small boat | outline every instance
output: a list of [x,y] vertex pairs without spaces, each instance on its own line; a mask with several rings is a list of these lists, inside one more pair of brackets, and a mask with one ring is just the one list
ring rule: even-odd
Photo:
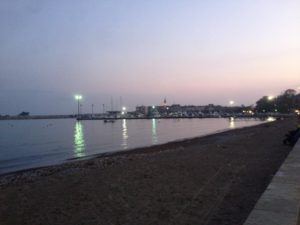
[[116,121],[113,119],[106,119],[105,118],[104,123],[114,123]]

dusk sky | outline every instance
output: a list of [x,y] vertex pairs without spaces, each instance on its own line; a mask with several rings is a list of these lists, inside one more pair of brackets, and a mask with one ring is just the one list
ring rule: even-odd
[[102,112],[102,103],[110,110],[110,98],[114,98],[114,109],[118,109],[120,96],[127,107],[132,110],[138,105],[160,105],[166,96],[168,103],[203,105],[210,103],[228,105],[228,100],[234,100],[238,106],[254,104],[262,95],[276,95],[289,88],[297,89],[300,85],[300,0],[253,0],[249,1],[223,0],[213,1],[187,0],[121,0],[117,1],[103,0],[0,0],[0,114],[17,114],[23,111],[28,111],[32,114],[69,114],[77,112],[74,94],[83,94],[83,112],[90,112],[92,102],[96,112]]

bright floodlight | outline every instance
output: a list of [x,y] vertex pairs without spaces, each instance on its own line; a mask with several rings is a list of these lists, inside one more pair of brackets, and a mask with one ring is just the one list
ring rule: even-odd
[[155,106],[153,104],[152,109],[155,109]]
[[232,99],[230,102],[229,100],[229,104],[232,105],[235,103]]
[[82,98],[82,96],[80,95],[75,95],[75,99],[77,100],[81,100]]
[[268,100],[270,101],[274,99],[274,96],[268,96]]
[[122,107],[122,110],[125,111],[126,111],[126,107]]

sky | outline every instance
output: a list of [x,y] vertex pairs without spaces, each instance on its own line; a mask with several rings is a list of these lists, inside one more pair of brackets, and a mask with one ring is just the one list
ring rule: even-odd
[[253,0],[249,1],[221,0],[204,1],[196,0],[61,0],[0,0],[0,114],[17,114],[23,111],[29,111],[32,115],[45,114],[69,114],[76,113],[77,105],[74,99],[75,94],[83,94],[83,112],[89,113],[93,103],[95,112],[102,112],[104,103],[106,110],[111,109],[111,99],[113,99],[113,109],[119,109],[121,104],[134,111],[136,105],[160,105],[165,97],[168,104],[196,105],[215,104],[228,105],[229,100],[234,100],[236,105],[252,105],[261,97],[267,95],[277,95],[289,88],[300,90],[300,62],[300,0]]

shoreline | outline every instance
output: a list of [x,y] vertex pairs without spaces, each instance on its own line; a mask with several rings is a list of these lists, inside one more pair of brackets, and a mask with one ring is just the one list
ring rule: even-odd
[[290,118],[294,116],[293,114],[283,114],[265,113],[267,114],[247,115],[237,115],[235,114],[223,116],[219,115],[218,116],[214,115],[192,116],[165,116],[155,117],[151,116],[139,117],[90,117],[90,114],[83,115],[83,117],[78,119],[76,115],[41,115],[19,116],[0,116],[0,121],[10,121],[31,120],[44,120],[67,119],[74,119],[79,121],[96,120],[104,121],[105,120],[121,120],[125,119],[130,120],[140,120],[163,119],[200,119],[219,118],[228,119],[232,117],[239,119],[253,119],[264,120],[269,117],[280,118]]
[[287,119],[259,125],[231,130],[215,134],[154,146],[139,148],[111,154],[107,156],[100,156],[89,159],[65,163],[60,165],[9,174],[0,176],[0,220],[4,224],[52,224],[120,224],[124,225],[137,224],[200,224],[215,225],[242,224],[282,163],[292,148],[281,144],[285,133],[295,127],[295,119]]
[[26,168],[18,170],[5,172],[4,173],[0,173],[0,177],[6,175],[22,172],[25,172],[37,169],[41,169],[46,168],[53,166],[58,166],[67,163],[79,161],[92,159],[95,158],[112,156],[116,154],[126,154],[127,152],[143,150],[145,148],[151,148],[157,146],[159,147],[163,145],[182,142],[183,141],[201,138],[205,138],[207,136],[213,135],[225,132],[229,132],[233,130],[243,129],[249,127],[258,126],[263,124],[272,122],[277,121],[275,120],[273,121],[265,121],[258,124],[248,126],[246,125],[242,127],[234,128],[227,128],[221,129],[202,135],[185,138],[177,139],[168,142],[157,144],[144,146],[129,148],[131,149],[120,149],[112,151],[104,152],[100,153],[96,153],[82,157],[73,157],[60,160],[56,160],[58,161],[50,164],[42,165],[30,168]]
[[[49,165],[41,166],[13,171],[12,172],[0,173],[0,187],[1,185],[1,177],[11,175],[22,173],[28,173],[33,172],[36,170],[44,170],[51,169],[51,167],[55,167],[64,166],[64,164],[74,163],[88,160],[92,160],[102,158],[115,157],[124,155],[137,154],[142,153],[140,154],[152,153],[158,151],[165,151],[160,148],[168,148],[168,146],[173,145],[188,143],[196,140],[229,132],[234,131],[241,130],[253,127],[261,126],[268,123],[273,123],[277,120],[269,122],[266,122],[259,124],[231,129],[232,128],[221,129],[214,132],[198,136],[188,138],[178,139],[164,143],[145,146],[132,148],[124,150],[117,150],[109,152],[97,153],[90,155],[82,157],[73,158],[69,158],[59,162]],[[157,150],[158,147],[161,150]]]

